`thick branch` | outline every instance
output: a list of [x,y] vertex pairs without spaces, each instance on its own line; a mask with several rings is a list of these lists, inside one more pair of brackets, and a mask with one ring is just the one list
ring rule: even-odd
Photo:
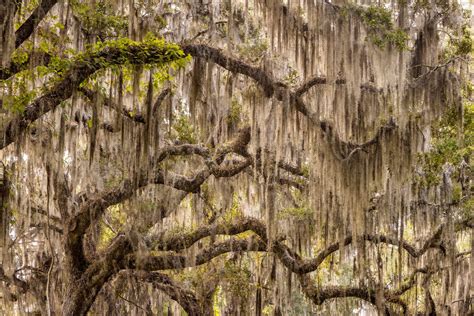
[[[341,243],[337,242],[330,245],[326,248],[318,253],[315,258],[309,259],[300,259],[298,255],[285,246],[274,246],[274,250],[279,256],[287,267],[294,272],[298,274],[302,274],[309,273],[316,270],[323,262],[327,257],[340,249]],[[430,248],[440,249],[445,254],[445,249],[440,245],[439,241],[444,225],[440,225],[433,235],[426,240],[420,248],[418,248],[405,241],[401,241],[396,238],[392,238],[388,236],[367,234],[360,237],[363,240],[371,242],[375,244],[383,243],[399,247],[401,247],[410,254],[413,258],[417,258],[423,255]],[[348,236],[343,241],[343,245],[346,246],[353,242],[353,236]]]
[[0,131],[0,150],[18,139],[22,132],[27,128],[29,124],[38,119],[46,113],[53,110],[63,101],[71,97],[74,90],[82,82],[98,70],[109,65],[115,65],[127,63],[136,64],[167,63],[184,57],[184,55],[175,44],[161,44],[132,42],[124,44],[122,47],[111,45],[101,50],[84,54],[76,59],[69,68],[61,81],[55,85],[49,92],[38,98],[34,102],[27,106],[22,114],[9,121],[5,128]]
[[15,41],[15,48],[18,48],[24,41],[30,37],[34,30],[43,19],[50,10],[57,2],[57,0],[42,0],[41,4],[37,7],[29,17],[19,28],[15,33],[16,40]]
[[[200,58],[211,61],[232,72],[242,74],[255,80],[262,88],[267,97],[275,96],[279,101],[288,100],[294,105],[296,110],[308,118],[314,124],[319,127],[329,141],[332,142],[333,152],[338,159],[343,160],[349,160],[354,154],[367,148],[377,143],[384,133],[393,129],[396,127],[393,120],[390,120],[388,124],[380,127],[376,132],[375,136],[366,142],[359,144],[348,142],[340,139],[331,123],[320,119],[317,114],[312,112],[301,98],[303,94],[316,84],[324,84],[328,82],[326,78],[318,77],[311,78],[294,91],[291,91],[287,85],[272,78],[272,76],[262,69],[248,64],[240,60],[225,55],[221,50],[201,44],[197,45],[184,45],[182,50],[194,57]],[[342,84],[346,81],[342,79],[336,79],[335,84]]]
[[[316,76],[309,79],[303,83],[300,87],[295,90],[295,95],[299,97],[306,93],[308,91],[313,87],[316,85],[327,84],[329,83],[326,77]],[[336,84],[344,84],[346,83],[345,79],[337,79],[333,82]]]
[[162,233],[159,235],[153,235],[148,238],[148,245],[154,249],[161,250],[166,250],[179,251],[188,248],[198,241],[206,237],[217,235],[234,235],[248,231],[254,231],[262,240],[266,241],[266,229],[264,224],[260,221],[251,217],[245,217],[240,219],[237,219],[233,222],[220,221],[210,225],[202,226],[192,232],[185,234],[179,234],[169,235],[166,233]]
[[299,277],[300,283],[306,296],[312,300],[314,304],[319,305],[323,304],[325,301],[336,298],[355,297],[366,301],[374,305],[377,305],[376,296],[377,298],[377,292],[382,289],[384,303],[391,303],[399,305],[402,309],[405,316],[408,311],[407,304],[400,298],[403,294],[414,286],[416,282],[416,274],[421,273],[430,275],[430,270],[426,268],[421,268],[419,269],[415,269],[403,283],[397,288],[393,290],[383,289],[385,288],[377,285],[372,287],[366,286],[361,286],[357,287],[353,286],[330,286],[318,287],[314,285],[309,276],[305,275]]
[[[259,236],[260,240],[267,243],[266,226],[258,219],[250,217],[240,217],[231,222],[221,221],[209,225],[203,226],[191,232],[187,233],[172,235],[163,234],[148,236],[148,246],[158,250],[166,250],[179,251],[188,248],[203,238],[216,235],[234,235],[248,231],[252,231]],[[315,258],[307,259],[303,259],[295,252],[278,240],[274,240],[270,250],[275,253],[286,267],[296,274],[304,274],[315,271],[326,258],[333,253],[339,250],[340,246],[339,242],[332,244],[323,250],[319,252]],[[373,243],[384,243],[401,247],[409,253],[412,257],[416,258],[422,256],[429,248],[440,248],[439,241],[444,225],[440,225],[433,235],[428,238],[419,249],[407,242],[381,235],[365,235],[360,238]],[[353,241],[352,236],[347,236],[344,241],[344,245],[350,245]]]
[[126,272],[128,272],[138,279],[139,281],[151,283],[155,288],[160,290],[178,303],[185,310],[187,314],[191,316],[195,316],[202,315],[202,310],[198,300],[193,292],[185,288],[174,281],[167,275],[162,273],[156,272],[151,272],[140,270],[131,270]]
[[[65,247],[66,260],[70,269],[76,273],[84,270],[87,266],[87,261],[84,255],[83,248],[83,237],[90,225],[98,219],[109,206],[117,204],[133,196],[135,191],[149,184],[163,184],[187,192],[197,192],[202,184],[212,175],[216,177],[231,177],[237,174],[251,164],[247,161],[242,162],[235,165],[224,165],[220,166],[219,162],[214,161],[211,168],[206,168],[199,172],[191,179],[179,175],[168,173],[166,174],[159,168],[149,176],[147,172],[142,172],[138,177],[137,182],[130,179],[125,180],[118,186],[96,195],[88,199],[81,204],[79,212],[73,217],[69,219],[67,223]],[[221,152],[234,152],[242,151],[242,146],[246,146],[250,140],[250,130],[246,128],[239,132],[235,139],[222,146],[222,149],[217,149],[218,154],[216,160],[221,158]],[[187,148],[180,145],[176,150],[169,147],[164,149],[165,154],[158,154],[159,159],[165,159],[170,153],[179,154],[186,154],[182,149]],[[203,148],[201,151],[206,152]]]
[[158,256],[144,256],[133,254],[127,256],[123,263],[123,268],[128,269],[142,269],[148,271],[175,269],[180,269],[202,265],[223,254],[231,252],[248,251],[267,251],[267,245],[259,238],[252,237],[254,238],[242,239],[232,238],[228,240],[215,244],[208,248],[203,249],[194,256],[190,257],[178,254],[170,254]]

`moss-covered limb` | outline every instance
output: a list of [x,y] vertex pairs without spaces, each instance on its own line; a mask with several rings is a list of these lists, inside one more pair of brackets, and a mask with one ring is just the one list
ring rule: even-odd
[[422,267],[424,268],[419,268],[414,270],[398,287],[398,288],[391,290],[387,290],[386,295],[389,297],[399,297],[405,293],[409,290],[415,285],[416,281],[416,275],[419,274],[424,274],[428,276],[428,277],[432,275],[435,269],[431,269],[427,267]]
[[326,77],[316,76],[311,78],[310,78],[301,84],[295,91],[295,95],[299,97],[306,93],[308,91],[313,87],[317,85],[334,83],[335,84],[345,84],[346,80],[342,78],[337,78],[334,82],[330,82]]
[[202,44],[197,45],[186,45],[182,47],[184,52],[194,57],[211,61],[232,72],[245,75],[253,79],[259,83],[263,89],[267,97],[269,97],[273,95],[275,91],[275,83],[271,76],[262,69],[258,67],[252,66],[238,59],[227,56],[219,49]]
[[[92,279],[101,281],[93,284],[96,288],[91,293],[96,293],[109,278],[120,269],[136,269],[150,271],[173,269],[180,269],[202,265],[225,253],[245,251],[273,252],[286,267],[300,276],[304,293],[316,304],[321,304],[326,300],[338,297],[358,297],[376,305],[375,296],[377,287],[372,288],[360,287],[315,287],[306,273],[314,271],[317,267],[310,271],[305,271],[301,268],[308,264],[314,264],[314,259],[303,259],[295,252],[278,240],[269,245],[266,235],[266,226],[259,220],[254,218],[238,217],[231,222],[224,221],[201,227],[191,232],[186,232],[175,235],[161,235],[153,237],[154,241],[152,245],[154,249],[180,251],[190,247],[201,239],[214,235],[236,235],[249,230],[257,234],[247,239],[233,238],[213,244],[210,248],[201,249],[196,255],[190,256],[182,254],[146,255],[134,253],[128,239],[119,234],[100,260],[91,264],[79,279],[84,280]],[[428,269],[417,269],[398,288],[391,290],[384,289],[383,295],[385,302],[399,305],[406,311],[406,305],[400,296],[415,285],[415,273],[428,273]],[[322,251],[316,260],[322,261],[330,254],[339,249],[339,242]],[[382,242],[395,245],[397,241],[378,235],[366,239],[376,243]],[[417,251],[415,247],[401,244],[410,254],[421,255],[421,250],[430,248],[423,247]],[[439,229],[423,244],[430,245],[440,237]],[[104,260],[117,263],[106,265]],[[83,291],[83,295],[90,295],[90,291]],[[345,243],[349,244],[351,240],[347,239]],[[167,286],[173,286],[170,282]]]
[[407,278],[396,289],[388,289],[382,286],[375,285],[371,287],[365,286],[356,287],[350,286],[328,286],[320,287],[314,285],[311,279],[308,275],[300,275],[299,278],[304,294],[309,298],[317,305],[322,305],[325,301],[336,298],[349,297],[355,297],[366,301],[374,305],[377,305],[377,293],[382,289],[383,300],[382,304],[387,308],[386,304],[389,303],[397,305],[402,309],[404,315],[408,315],[410,312],[407,303],[400,297],[405,293],[416,285],[416,274],[424,274],[426,279],[430,278],[435,270],[425,267],[413,270]]
[[[266,159],[265,163],[269,164],[270,166],[277,165],[281,169],[295,176],[298,176],[304,178],[308,178],[308,171],[303,167],[298,166],[290,162],[282,160],[276,161],[274,158],[274,153],[270,152],[269,150],[265,150],[265,155]],[[262,148],[258,148],[256,151],[255,158],[253,162],[254,167],[261,169],[266,169],[262,167],[263,162],[262,159]],[[248,157],[252,157],[249,154]]]
[[[232,72],[242,74],[255,80],[263,89],[267,97],[275,96],[280,101],[288,99],[295,109],[309,119],[314,125],[319,127],[326,137],[331,143],[334,155],[341,160],[349,160],[355,154],[366,149],[379,142],[379,141],[385,133],[396,128],[393,118],[386,124],[378,128],[374,137],[360,144],[345,141],[341,139],[330,122],[321,120],[317,114],[312,112],[302,99],[302,95],[310,88],[316,84],[322,84],[327,80],[320,77],[315,77],[304,83],[293,92],[288,86],[281,82],[274,80],[271,75],[262,69],[248,64],[240,60],[225,55],[221,50],[202,44],[198,45],[184,45],[182,50],[194,57],[211,61]],[[346,81],[339,79],[334,83],[342,84]]]
[[204,315],[209,316],[213,314],[205,313],[210,311],[209,309],[205,309],[203,302],[200,302],[194,293],[175,281],[170,276],[156,271],[152,272],[141,270],[124,270],[119,274],[129,278],[131,276],[142,282],[151,283],[153,287],[161,291],[179,304],[185,310],[188,315],[193,316]]
[[[66,260],[69,267],[75,274],[79,274],[86,269],[89,264],[86,259],[83,248],[83,238],[87,230],[93,222],[96,222],[108,207],[122,202],[132,197],[135,191],[152,183],[166,185],[185,192],[197,192],[202,184],[212,175],[216,177],[231,177],[239,173],[251,163],[247,161],[248,160],[231,165],[222,164],[218,161],[214,161],[211,168],[207,167],[198,172],[191,178],[169,172],[165,175],[163,171],[159,168],[152,172],[151,177],[146,171],[139,175],[135,182],[130,179],[125,180],[117,186],[86,199],[80,205],[80,209],[73,217],[68,220],[66,225],[65,248]],[[242,132],[236,138],[222,147],[226,147],[225,151],[231,152],[241,150],[241,146],[247,146],[249,139],[241,141]],[[171,147],[165,148],[166,154],[157,156],[163,159],[169,156],[170,152],[185,154],[183,149],[188,147],[177,146],[173,150]],[[156,161],[152,161],[151,165],[156,165]],[[198,151],[205,151],[202,147]],[[199,147],[191,146],[195,149]]]
[[48,65],[51,59],[51,55],[47,53],[39,51],[28,53],[26,58],[21,58],[17,60],[13,59],[8,67],[0,67],[0,80],[5,80],[11,77],[20,72],[28,69],[32,66],[34,68],[43,65]]
[[18,48],[24,41],[28,39],[38,25],[43,19],[50,10],[57,2],[57,0],[42,0],[40,4],[33,12],[23,24],[19,27],[15,33],[15,48]]
[[206,159],[210,158],[210,152],[208,148],[204,146],[192,144],[180,144],[182,145],[167,146],[160,150],[157,156],[156,161],[161,162],[169,157],[173,156],[192,155],[197,155],[202,157]]
[[[256,230],[261,238],[256,236],[243,240],[234,238],[215,244],[211,247],[203,249],[191,258],[185,255],[176,254],[157,256],[137,257],[133,254],[129,255],[124,263],[125,268],[150,270],[179,269],[200,265],[208,262],[222,254],[235,251],[273,251],[283,264],[293,272],[299,275],[305,293],[314,303],[319,305],[330,299],[341,297],[356,297],[377,305],[375,298],[377,286],[373,288],[363,287],[314,287],[306,273],[300,270],[295,262],[303,260],[293,251],[279,241],[275,241],[269,250],[266,240],[266,229],[264,224],[253,218],[241,218],[225,225],[219,223],[199,228],[193,232],[167,237],[159,237],[160,241],[154,244],[155,249],[179,251],[189,247],[199,240],[208,236],[223,234],[234,235],[249,230]],[[383,294],[385,302],[399,305],[403,310],[407,309],[405,302],[399,297],[415,285],[415,274],[420,273],[427,273],[427,269],[418,269],[408,277],[406,282],[402,283],[399,288],[392,290],[384,290]],[[378,242],[391,242],[378,235]]]
[[161,40],[153,40],[141,42],[136,42],[126,39],[106,43],[79,55],[75,59],[65,71],[60,81],[56,84],[46,93],[27,106],[24,112],[11,120],[7,123],[5,128],[0,133],[1,137],[0,146],[0,150],[18,139],[20,135],[28,126],[32,122],[36,120],[46,113],[53,110],[63,101],[71,97],[73,92],[81,83],[98,70],[115,65],[132,64],[164,64],[172,62],[180,62],[185,60],[185,56],[178,46],[174,44],[167,43]]
[[204,248],[195,255],[190,257],[185,255],[175,254],[141,256],[137,254],[132,254],[128,256],[123,260],[122,265],[123,269],[141,269],[149,271],[176,269],[182,269],[188,267],[195,267],[209,262],[215,258],[225,253],[247,251],[267,251],[267,244],[254,236],[246,239],[236,238],[232,238],[225,241],[216,243],[208,248]]
[[[301,191],[305,190],[308,178],[309,178],[309,171],[304,167],[298,166],[290,162],[283,160],[276,161],[273,153],[266,149],[265,162],[262,161],[262,148],[257,148],[255,156],[245,152],[241,153],[247,160],[251,161],[252,166],[261,176],[266,177],[271,173],[275,182],[281,185],[293,187]],[[279,174],[282,172],[268,172],[268,167],[262,168],[264,162],[269,168],[273,168],[276,164],[284,174]],[[254,176],[251,170],[247,170],[249,175]]]
[[[442,233],[446,228],[446,224],[441,224],[434,230],[433,234],[427,237],[422,243],[420,247],[417,247],[409,242],[392,237],[380,234],[366,234],[360,237],[361,239],[374,244],[384,243],[385,244],[403,248],[411,257],[418,258],[422,256],[430,249],[437,249],[445,256],[447,252],[442,242]],[[324,260],[332,254],[340,249],[341,243],[339,242],[335,242],[319,252],[314,258],[306,259],[301,259],[297,254],[286,247],[280,246],[274,249],[279,252],[287,258],[288,263],[287,267],[296,273],[301,274],[309,273],[316,270]],[[474,220],[471,216],[470,218],[457,222],[453,225],[456,227],[461,227],[464,229],[471,228]],[[343,245],[346,246],[353,243],[353,236],[347,236],[343,241]]]
[[[148,246],[158,250],[166,250],[179,251],[190,247],[198,241],[204,238],[215,235],[234,235],[249,231],[253,232],[264,242],[268,242],[265,223],[255,218],[249,217],[236,217],[231,222],[219,221],[210,225],[202,226],[190,232],[186,232],[179,234],[169,235],[165,233],[148,237]],[[316,271],[325,259],[340,249],[341,243],[337,242],[320,251],[314,258],[304,259],[300,257],[297,253],[278,240],[273,242],[270,251],[274,252],[286,267],[296,274],[304,274]],[[381,243],[401,247],[414,258],[420,257],[429,249],[440,249],[445,254],[445,250],[440,245],[440,238],[445,225],[440,225],[435,231],[435,233],[427,238],[419,248],[405,241],[400,241],[396,238],[391,237],[379,234],[365,235],[360,238],[363,240],[376,244]],[[352,244],[353,240],[353,236],[347,236],[342,243],[346,246]]]
[[[420,257],[428,251],[428,249],[439,249],[444,255],[446,251],[440,242],[440,236],[445,226],[446,225],[440,225],[435,231],[435,233],[427,238],[419,248],[405,241],[401,241],[397,238],[379,234],[367,234],[362,236],[361,239],[375,244],[383,243],[403,248],[408,254],[414,258]],[[298,273],[308,273],[316,270],[322,263],[325,259],[340,249],[341,243],[339,242],[335,242],[319,252],[315,258],[302,260],[294,260],[294,270],[298,271]],[[353,236],[347,236],[342,243],[345,246],[349,245],[353,243]]]
[[314,304],[319,305],[323,304],[327,300],[337,298],[350,297],[354,297],[359,298],[368,302],[375,305],[376,303],[376,290],[365,287],[341,286],[332,286],[318,287],[314,285],[310,277],[306,275],[299,276],[299,278],[302,289],[306,296],[311,299]]
[[78,274],[74,274],[71,270],[67,269],[65,272],[67,279],[67,289],[69,294],[68,299],[64,301],[62,308],[62,314],[70,316],[75,315],[86,315],[91,307],[104,284],[120,270],[118,260],[124,257],[132,251],[131,245],[128,238],[122,234],[118,234],[115,238],[105,253],[89,265],[85,270]]
[[250,141],[250,127],[246,126],[238,131],[235,137],[228,142],[218,147],[215,152],[214,159],[220,164],[228,153],[237,153],[243,155],[247,153],[246,147]]
[[[122,269],[136,269],[150,271],[173,269],[180,269],[204,264],[210,261],[214,258],[226,253],[238,251],[265,251],[267,247],[265,243],[255,238],[244,239],[232,239],[216,244],[208,249],[204,249],[195,256],[191,258],[184,255],[174,255],[170,254],[158,256],[146,256],[134,253],[129,239],[122,234],[119,234],[101,257],[89,265],[83,272],[78,275],[71,275],[70,284],[71,295],[69,300],[65,301],[62,312],[66,315],[86,315],[103,285],[114,275]],[[179,291],[178,287],[173,289],[169,288],[170,291]]]
[[218,221],[210,225],[204,225],[190,232],[174,234],[170,234],[166,232],[156,235],[148,237],[148,244],[152,249],[161,250],[179,251],[190,247],[200,240],[209,236],[222,235],[234,235],[249,231],[255,232],[262,240],[266,241],[266,227],[260,220],[250,217],[245,217],[243,218],[236,218],[230,223],[226,221]]
[[[366,286],[327,286],[321,287],[315,286],[309,277],[305,275],[306,276],[300,276],[300,283],[305,294],[314,304],[319,305],[323,304],[325,301],[337,298],[345,298],[352,297],[361,299],[377,307],[377,294],[379,290],[377,286],[370,287]],[[386,296],[384,291],[383,296],[384,302],[382,302],[384,311],[380,313],[387,315],[398,314],[392,311],[386,303],[392,303],[400,306],[403,312],[401,314],[406,316],[407,308],[406,303],[398,297],[392,297]]]
[[320,120],[317,114],[311,112],[301,97],[299,97],[294,94],[292,96],[292,102],[294,102],[296,109],[311,120],[315,125],[320,127],[326,138],[331,144],[332,151],[335,157],[343,161],[348,161],[357,153],[361,151],[365,151],[372,146],[378,143],[384,135],[398,127],[392,117],[386,124],[379,126],[375,132],[375,136],[368,140],[362,143],[355,143],[342,140],[337,133],[333,125],[328,120]]

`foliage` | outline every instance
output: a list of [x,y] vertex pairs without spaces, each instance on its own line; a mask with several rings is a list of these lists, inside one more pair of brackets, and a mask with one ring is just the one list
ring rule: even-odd
[[305,206],[301,206],[303,207],[296,207],[286,208],[279,211],[278,216],[281,219],[288,219],[290,218],[295,220],[299,222],[305,222],[312,219],[313,215],[313,211],[309,208]]
[[470,102],[466,102],[464,106],[464,123],[461,127],[459,123],[460,114],[459,108],[453,107],[433,126],[432,131],[433,135],[432,144],[432,149],[428,152],[424,154],[420,154],[418,158],[422,169],[422,175],[417,178],[418,182],[427,186],[439,184],[443,167],[446,163],[456,167],[454,177],[459,175],[459,167],[463,160],[469,160],[474,150],[474,103]]
[[97,245],[97,250],[104,250],[109,244],[112,239],[116,236],[116,232],[111,227],[121,228],[125,224],[127,217],[126,213],[122,212],[121,207],[117,205],[108,208],[107,212],[107,216],[111,222],[110,224],[102,220],[99,225],[99,237]]
[[392,18],[392,13],[381,6],[372,5],[367,7],[352,5],[346,5],[343,9],[343,15],[348,15],[348,13],[353,12],[362,19],[362,21],[367,28],[369,38],[374,44],[380,48],[386,47],[387,45],[392,46],[400,50],[407,50],[408,48],[407,43],[409,39],[408,35],[404,30],[395,27]]
[[229,113],[227,117],[227,122],[229,126],[237,126],[241,120],[242,112],[242,107],[238,102],[236,98],[232,98],[231,105],[230,103]]
[[81,27],[86,34],[96,35],[102,38],[115,36],[115,37],[125,33],[128,27],[126,16],[115,15],[114,12],[110,13],[107,12],[111,4],[110,1],[105,1],[103,0],[96,2],[94,6],[89,5],[76,0],[72,2],[72,8],[77,17],[81,22]]
[[136,64],[162,64],[170,62],[174,62],[173,67],[183,67],[189,61],[190,57],[185,56],[179,45],[166,42],[165,40],[156,38],[152,36],[148,36],[141,42],[131,40],[127,38],[122,38],[115,40],[99,42],[92,46],[84,53],[80,53],[76,58],[77,61],[83,61],[90,60],[95,62],[103,68],[113,65]]
[[299,77],[298,71],[290,66],[288,70],[288,74],[283,78],[283,82],[284,82],[290,86],[294,86],[298,83]]
[[240,218],[244,215],[243,214],[239,200],[239,197],[237,193],[233,193],[232,203],[230,209],[223,215],[222,220],[227,223],[232,223],[236,218]]
[[3,108],[14,114],[19,114],[23,113],[26,107],[36,96],[36,92],[37,91],[34,90],[30,91],[24,91],[23,93],[16,95],[7,95],[3,97]]
[[449,37],[448,44],[443,53],[443,57],[446,61],[452,58],[459,56],[464,57],[474,53],[473,37],[470,30],[468,22],[461,26],[460,30],[456,30],[452,32]]
[[194,127],[190,120],[189,116],[184,114],[180,114],[173,122],[172,128],[175,134],[175,138],[178,142],[182,143],[186,143],[193,144],[197,142],[196,132]]
[[239,297],[244,302],[247,300],[251,293],[251,281],[252,275],[249,269],[248,265],[240,265],[235,262],[231,261],[226,261],[224,264],[224,270],[222,279],[225,283],[224,289],[233,296]]
[[281,220],[292,219],[300,223],[312,223],[313,219],[314,211],[308,206],[304,197],[299,190],[290,190],[291,194],[294,201],[295,207],[290,207],[284,208],[278,211],[278,218]]

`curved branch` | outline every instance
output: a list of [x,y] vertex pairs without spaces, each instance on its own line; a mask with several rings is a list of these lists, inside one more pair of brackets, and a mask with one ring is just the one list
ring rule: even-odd
[[53,110],[63,101],[71,97],[77,86],[91,75],[100,69],[110,65],[117,65],[126,63],[137,64],[163,64],[186,57],[176,45],[165,43],[161,44],[136,42],[122,43],[123,47],[112,44],[98,51],[89,52],[78,57],[71,65],[60,82],[55,85],[49,92],[38,98],[32,103],[26,107],[24,112],[11,120],[6,125],[0,132],[0,150],[18,139],[21,134],[29,125],[46,113]]
[[428,278],[431,274],[431,270],[427,268],[420,268],[414,270],[408,277],[406,281],[401,284],[397,289],[392,290],[386,289],[378,285],[374,285],[373,287],[363,286],[358,287],[352,286],[332,286],[318,287],[314,286],[309,276],[305,275],[300,275],[299,279],[304,293],[309,298],[317,305],[321,305],[327,300],[336,298],[355,297],[366,301],[374,305],[377,305],[377,292],[382,291],[384,301],[384,305],[388,303],[399,305],[402,309],[404,315],[407,315],[408,309],[408,305],[400,298],[403,294],[414,286],[416,282],[416,276],[418,273],[427,274]]
[[[219,49],[202,44],[196,45],[185,45],[182,47],[184,52],[194,57],[211,61],[232,72],[242,74],[255,80],[262,88],[267,97],[275,96],[280,101],[287,99],[293,104],[296,110],[308,118],[314,124],[320,128],[330,142],[332,142],[333,152],[338,159],[343,160],[349,160],[357,152],[362,151],[377,143],[386,132],[393,130],[396,126],[392,118],[387,124],[378,128],[374,137],[364,143],[358,144],[342,140],[337,134],[334,127],[330,122],[320,119],[317,114],[312,112],[301,98],[303,94],[316,84],[324,84],[328,83],[328,79],[317,76],[310,79],[294,91],[291,91],[287,85],[272,78],[272,76],[262,69],[248,64],[238,59],[227,56]],[[334,83],[339,84],[345,83],[344,79],[337,79]]]
[[[202,184],[212,175],[216,177],[231,177],[237,174],[251,164],[248,160],[230,166],[226,165],[220,166],[217,160],[211,168],[206,168],[196,174],[193,178],[189,179],[183,176],[169,173],[165,174],[159,167],[150,177],[146,172],[142,172],[134,182],[130,179],[125,180],[118,186],[105,191],[85,200],[81,203],[79,211],[67,221],[65,228],[66,235],[65,246],[66,263],[72,271],[80,272],[85,270],[88,264],[83,251],[83,237],[90,225],[97,220],[109,206],[117,204],[133,196],[134,192],[150,184],[162,184],[187,192],[197,192]],[[236,138],[216,150],[218,160],[224,157],[221,153],[226,153],[243,151],[242,146],[246,146],[250,140],[250,128],[244,128],[237,134]],[[165,154],[158,154],[159,159],[165,159],[173,150],[169,147],[164,150]],[[186,154],[178,149],[188,148],[181,145],[173,152],[176,154]],[[191,147],[195,149],[200,147]]]
[[131,270],[127,272],[135,277],[140,281],[144,282],[151,283],[155,288],[160,290],[167,295],[173,300],[177,302],[186,312],[189,316],[195,316],[202,315],[202,310],[198,300],[193,292],[189,290],[184,288],[171,279],[168,275],[162,273],[156,272],[150,272],[142,270]]
[[[279,245],[274,245],[274,251],[282,259],[284,263],[289,269],[298,274],[304,274],[312,272],[318,269],[325,259],[332,254],[340,249],[341,243],[337,242],[330,245],[326,248],[318,253],[315,258],[307,259],[302,259],[288,247],[281,244]],[[444,225],[440,225],[433,235],[428,238],[419,249],[405,241],[401,241],[396,238],[392,238],[388,236],[367,234],[360,237],[360,239],[371,242],[375,244],[382,243],[399,247],[401,247],[410,254],[413,258],[417,258],[423,255],[430,248],[440,249],[445,255],[446,251],[440,244],[439,241]],[[343,241],[342,243],[345,247],[353,242],[353,236],[348,236]]]
[[173,254],[154,256],[144,256],[135,254],[131,254],[126,257],[121,264],[123,269],[140,269],[148,271],[175,269],[182,269],[202,265],[223,254],[231,252],[250,251],[267,251],[267,244],[259,238],[252,237],[245,239],[232,238],[222,242],[216,243],[210,247],[202,250],[192,257],[191,258],[185,255]]
[[[295,90],[295,96],[301,97],[299,96],[301,96],[311,89],[313,86],[317,85],[326,84],[330,83],[326,77],[318,76],[316,76],[309,79],[302,84],[301,83],[300,87]],[[334,81],[335,84],[345,84],[347,80],[340,78]]]
[[[180,234],[170,235],[163,233],[149,236],[147,239],[148,246],[154,249],[161,250],[166,250],[179,251],[190,247],[195,243],[203,238],[216,235],[234,235],[248,231],[254,232],[264,243],[268,243],[266,226],[263,222],[255,218],[249,217],[238,217],[231,222],[225,221],[221,221],[208,225],[200,227],[192,232]],[[340,249],[340,242],[332,244],[317,254],[315,258],[307,259],[303,259],[295,252],[279,240],[275,240],[269,246],[271,251],[275,253],[286,267],[296,274],[306,274],[317,270],[324,260],[329,256]],[[407,251],[412,257],[416,258],[421,256],[430,248],[440,249],[440,243],[439,242],[444,225],[440,225],[433,235],[428,238],[419,249],[405,241],[403,241],[383,235],[371,235],[367,234],[359,238],[374,243],[384,243],[400,247]],[[353,237],[349,236],[344,239],[343,244],[347,246],[353,242]],[[445,253],[444,248],[441,249]]]
[[162,103],[169,94],[171,94],[171,89],[169,88],[165,88],[165,89],[161,91],[154,103],[153,106],[151,114],[153,117],[160,107]]

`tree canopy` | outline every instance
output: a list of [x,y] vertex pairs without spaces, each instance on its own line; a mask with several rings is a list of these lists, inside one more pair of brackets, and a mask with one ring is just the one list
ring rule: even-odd
[[471,14],[467,3],[450,0],[347,1],[338,0],[0,0],[0,313],[10,315],[469,315],[474,313],[474,206],[472,180],[474,133]]

